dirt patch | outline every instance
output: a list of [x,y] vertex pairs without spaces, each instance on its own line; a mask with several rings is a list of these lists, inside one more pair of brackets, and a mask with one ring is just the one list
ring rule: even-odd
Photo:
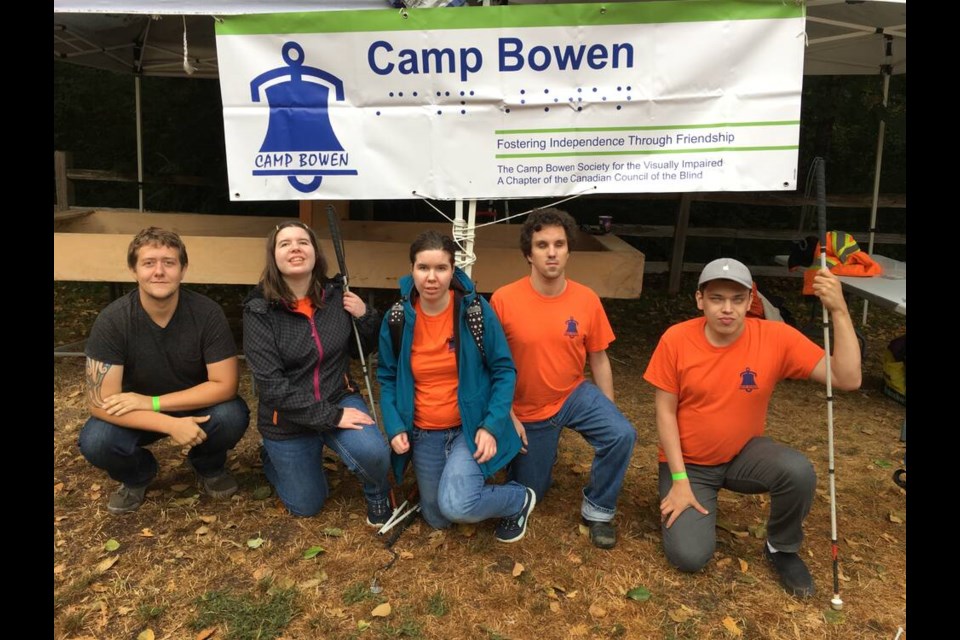
[[[285,638],[672,638],[893,638],[906,619],[906,496],[890,479],[906,452],[898,437],[906,409],[881,395],[881,354],[888,341],[905,330],[905,318],[871,307],[862,390],[838,394],[834,403],[837,504],[843,610],[837,615],[828,607],[832,592],[825,391],[812,383],[783,382],[771,402],[767,434],[804,452],[813,462],[820,481],[802,552],[817,582],[818,596],[803,602],[784,594],[761,554],[768,498],[720,493],[717,554],[704,571],[690,576],[670,568],[661,553],[656,491],[656,438],[652,390],[641,375],[661,333],[671,323],[696,314],[690,291],[676,298],[659,292],[660,280],[648,277],[641,300],[605,303],[618,338],[611,350],[618,403],[640,434],[618,508],[619,544],[611,551],[594,549],[578,527],[580,492],[589,475],[590,449],[576,434],[564,433],[552,491],[536,508],[525,540],[512,546],[493,541],[493,521],[436,533],[420,520],[404,532],[394,546],[396,562],[379,575],[380,593],[370,592],[371,579],[395,556],[364,522],[364,502],[358,482],[333,458],[331,499],[319,515],[305,520],[288,516],[274,495],[263,498],[256,489],[267,486],[258,458],[259,437],[253,425],[228,460],[242,488],[230,501],[216,502],[198,494],[192,474],[182,466],[185,451],[168,441],[152,446],[162,469],[139,512],[116,518],[106,512],[106,500],[117,484],[84,461],[75,444],[85,413],[80,358],[54,359],[54,622],[56,638],[134,638],[148,628],[159,638],[196,638],[200,596],[217,590],[256,599],[275,589],[297,587],[297,612],[283,634]],[[80,288],[86,307],[55,286],[55,337],[62,342],[86,332],[104,300]],[[799,318],[805,314],[797,279],[768,280],[766,289],[785,296]],[[255,407],[248,370],[243,366],[241,394]],[[644,602],[625,597],[636,586],[650,593]],[[392,606],[388,617],[372,616],[373,609],[386,601]],[[217,625],[215,639],[229,637],[230,623]],[[316,545],[324,550],[308,560],[303,553]],[[115,551],[104,550],[108,539],[120,543]],[[327,535],[324,529],[340,529],[343,535]]]

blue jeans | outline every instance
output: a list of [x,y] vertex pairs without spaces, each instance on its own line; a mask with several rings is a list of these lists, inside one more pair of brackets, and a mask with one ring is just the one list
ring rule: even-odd
[[[379,505],[388,504],[389,488],[388,474],[389,466],[389,450],[377,425],[372,423],[360,430],[336,428],[286,440],[264,439],[261,454],[265,475],[290,513],[296,516],[310,517],[318,513],[328,497],[329,489],[323,465],[323,447],[328,446],[334,450],[349,470],[361,480],[367,502]],[[359,394],[353,394],[343,399],[338,405],[343,408],[355,408],[369,414],[369,410]]]
[[447,528],[452,522],[473,523],[491,518],[512,516],[520,512],[526,499],[526,487],[516,482],[509,482],[503,485],[487,484],[480,466],[473,458],[467,444],[461,427],[441,430],[430,430],[414,428],[411,436],[412,460],[419,490],[422,515],[429,525],[438,529]]
[[552,470],[556,461],[560,434],[564,426],[572,428],[586,439],[595,451],[589,483],[582,491],[581,515],[590,521],[610,522],[615,514],[617,500],[623,484],[636,439],[635,428],[609,399],[591,382],[583,381],[568,397],[557,414],[547,420],[524,423],[528,442],[526,454],[518,454],[511,463],[508,477],[535,490],[539,502],[543,499],[552,482]]
[[[79,448],[84,457],[93,465],[106,471],[112,479],[132,487],[142,487],[148,485],[158,473],[158,467],[156,459],[146,446],[168,436],[162,433],[122,427],[91,416],[84,425],[79,436]],[[198,425],[208,435],[203,444],[190,448],[188,457],[196,472],[205,477],[217,475],[224,467],[228,450],[233,448],[242,437],[249,425],[249,409],[242,398],[238,397],[208,408],[182,412],[169,412],[175,417],[210,415],[210,420]]]

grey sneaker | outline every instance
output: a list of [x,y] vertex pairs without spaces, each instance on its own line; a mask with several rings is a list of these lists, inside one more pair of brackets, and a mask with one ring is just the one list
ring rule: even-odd
[[131,487],[122,483],[117,491],[110,496],[108,503],[108,510],[111,514],[118,515],[133,512],[139,509],[144,501],[147,486],[139,487]]
[[533,510],[536,504],[536,495],[532,488],[526,487],[526,498],[523,506],[519,512],[513,516],[501,519],[496,528],[495,533],[496,539],[501,542],[508,543],[512,543],[521,540],[525,534],[530,514]]
[[228,499],[237,492],[239,486],[236,480],[225,470],[223,470],[216,475],[208,477],[201,476],[197,473],[198,483],[202,491],[209,496],[215,499],[222,500]]
[[199,486],[203,492],[214,499],[223,500],[228,499],[237,492],[239,486],[236,480],[224,468],[214,475],[207,477],[200,474],[193,465],[190,459],[186,458],[183,465],[195,472]]

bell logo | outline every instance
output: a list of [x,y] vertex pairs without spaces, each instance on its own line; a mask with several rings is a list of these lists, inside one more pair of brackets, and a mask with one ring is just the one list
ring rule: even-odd
[[295,189],[303,193],[309,193],[318,189],[324,176],[345,175],[357,175],[357,169],[349,169],[349,155],[336,136],[329,118],[329,99],[332,88],[336,102],[344,101],[343,83],[340,79],[321,69],[304,65],[304,51],[298,43],[290,41],[282,46],[282,58],[286,65],[261,74],[251,81],[251,100],[256,103],[261,101],[261,90],[269,105],[269,119],[267,131],[260,149],[254,160],[253,176],[284,176]]

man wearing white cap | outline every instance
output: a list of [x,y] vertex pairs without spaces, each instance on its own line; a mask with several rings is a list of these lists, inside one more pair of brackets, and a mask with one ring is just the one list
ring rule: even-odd
[[[718,491],[723,488],[745,494],[770,493],[771,503],[764,554],[778,573],[782,585],[792,595],[804,597],[814,594],[814,581],[798,553],[803,537],[802,524],[812,505],[816,480],[810,461],[802,454],[763,436],[769,399],[778,380],[789,378],[826,382],[827,367],[824,350],[788,324],[745,317],[751,303],[752,275],[740,261],[722,257],[707,264],[701,273],[695,298],[704,316],[676,324],[664,332],[643,377],[656,387],[656,418],[660,443],[659,490],[664,551],[669,562],[682,571],[697,572],[711,559],[716,545],[716,512]],[[839,280],[827,270],[821,270],[814,279],[814,293],[830,313],[834,329],[834,349],[830,360],[833,388],[855,391],[861,384],[861,353]]]

